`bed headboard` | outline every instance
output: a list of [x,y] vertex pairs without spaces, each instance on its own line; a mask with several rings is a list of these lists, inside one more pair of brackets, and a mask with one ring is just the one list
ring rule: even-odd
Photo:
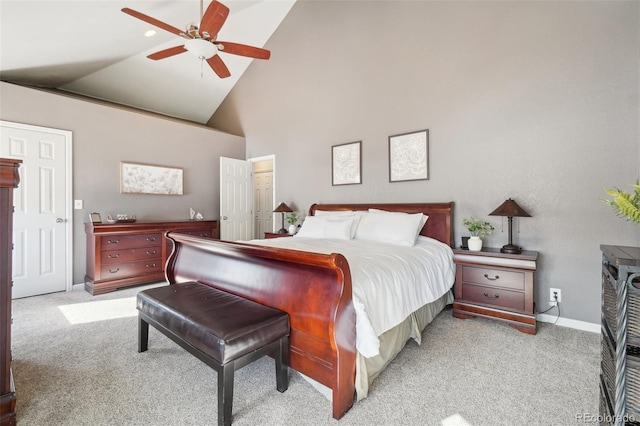
[[436,239],[452,247],[453,247],[453,234],[452,219],[454,202],[448,202],[444,203],[401,203],[403,204],[389,203],[355,204],[314,204],[309,207],[309,215],[315,215],[315,210],[367,210],[371,208],[397,212],[416,213],[420,212],[430,217],[419,234],[421,235]]

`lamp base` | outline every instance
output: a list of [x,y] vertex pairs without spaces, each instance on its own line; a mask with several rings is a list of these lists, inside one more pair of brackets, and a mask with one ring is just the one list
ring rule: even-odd
[[284,228],[282,228],[276,233],[281,234],[288,234],[288,230]]
[[515,245],[511,244],[508,244],[503,246],[500,250],[501,253],[518,254],[520,254],[522,250],[521,249],[521,248]]

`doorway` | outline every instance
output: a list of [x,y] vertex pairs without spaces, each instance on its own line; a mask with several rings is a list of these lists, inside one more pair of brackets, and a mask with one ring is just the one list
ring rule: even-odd
[[0,157],[20,159],[24,162],[19,169],[20,183],[14,194],[13,242],[14,246],[13,261],[13,281],[12,298],[19,298],[68,290],[72,289],[72,211],[71,207],[72,169],[72,133],[68,131],[4,121],[0,121]]

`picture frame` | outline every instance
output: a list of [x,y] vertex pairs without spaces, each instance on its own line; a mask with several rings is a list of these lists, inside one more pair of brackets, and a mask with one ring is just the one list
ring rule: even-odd
[[93,213],[90,213],[90,219],[91,223],[102,223],[101,217],[100,213],[95,212],[91,212]]
[[362,165],[361,161],[362,153],[362,141],[356,141],[332,146],[332,185],[334,186],[358,184],[362,184]]
[[429,130],[422,130],[389,136],[389,182],[397,182],[423,180],[429,180]]
[[121,171],[120,176],[120,193],[125,194],[146,194],[169,195],[183,195],[183,168],[128,162],[120,162]]

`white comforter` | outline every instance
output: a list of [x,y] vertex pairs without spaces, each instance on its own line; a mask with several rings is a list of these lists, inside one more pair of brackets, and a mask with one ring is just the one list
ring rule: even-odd
[[321,253],[340,253],[344,255],[350,266],[353,288],[353,299],[356,315],[356,348],[365,357],[377,356],[379,352],[379,341],[378,336],[402,322],[409,314],[426,304],[435,301],[446,293],[453,285],[455,277],[455,269],[452,249],[438,240],[420,236],[415,246],[403,246],[359,240],[322,239],[298,237],[249,241],[255,244]]

